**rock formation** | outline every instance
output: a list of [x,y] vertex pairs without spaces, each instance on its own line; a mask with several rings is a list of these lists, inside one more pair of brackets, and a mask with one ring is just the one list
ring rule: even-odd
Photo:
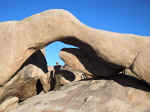
[[49,77],[50,81],[50,89],[53,90],[58,90],[60,87],[69,83],[71,83],[75,81],[79,81],[82,80],[87,79],[86,74],[83,72],[77,69],[73,69],[70,67],[64,67],[60,66],[59,70],[55,70],[55,66],[48,66],[48,70],[50,75]]
[[[150,83],[150,57],[149,59],[150,51],[150,39],[143,36],[139,36],[130,34],[122,34],[100,30],[88,27],[82,23],[67,11],[58,9],[59,10],[52,10],[43,12],[32,16],[20,21],[0,22],[0,48],[1,46],[0,59],[0,111],[9,110],[5,109],[10,105],[16,106],[19,100],[24,100],[39,93],[43,89],[46,93],[52,86],[50,83],[52,81],[50,71],[54,69],[49,67],[49,73],[47,69],[47,64],[44,56],[40,50],[52,42],[59,41],[76,46],[79,48],[68,49],[64,49],[60,52],[60,56],[67,64],[73,68],[71,71],[69,70],[54,71],[55,74],[62,74],[55,80],[59,82],[63,79],[63,82],[68,83],[73,82],[73,84],[68,84],[58,91],[49,93],[44,95],[40,95],[24,102],[15,110],[10,111],[13,112],[20,112],[29,111],[33,112],[66,111],[77,111],[77,109],[82,112],[92,111],[99,112],[99,111],[103,112],[107,111],[112,112],[150,112],[150,108],[149,95],[150,87],[146,84]],[[93,81],[82,81],[75,83],[74,81],[80,80],[84,74],[81,73],[85,73],[87,77],[95,77],[97,78],[104,77],[108,79]],[[130,76],[118,75],[125,70],[129,70],[132,76],[141,79],[137,80]],[[65,80],[64,77],[70,79],[72,80]],[[140,80],[143,80],[148,83],[141,82]],[[37,86],[41,89],[37,91]],[[69,76],[65,77],[69,72]],[[69,77],[73,76],[73,80]],[[111,76],[114,76],[113,80]]]
[[[0,111],[7,109],[8,106],[12,106],[9,104],[12,103],[13,105],[13,101],[16,102],[16,100],[15,101],[13,100],[12,99],[17,99],[14,97],[17,97],[19,101],[22,101],[28,98],[36,95],[40,93],[39,92],[43,90],[43,91],[48,92],[49,88],[50,90],[49,77],[47,67],[47,63],[44,55],[44,51],[42,52],[39,50],[29,57],[22,66],[8,82],[2,87],[0,87]],[[12,98],[11,100],[10,97],[12,97]],[[10,101],[8,100],[10,99]]]
[[14,109],[18,106],[19,100],[19,98],[17,97],[10,97],[6,99],[0,106],[0,112],[6,112],[10,110]]
[[[98,60],[101,60],[105,62],[107,67],[112,69],[116,72],[118,72],[124,68],[128,68],[137,75],[139,79],[143,79],[149,83],[150,81],[150,68],[149,70],[150,64],[146,62],[149,62],[149,57],[148,59],[149,53],[150,39],[142,36],[138,36],[129,34],[122,34],[104,31],[91,28],[83,24],[67,11],[58,9],[59,10],[54,10],[46,11],[42,13],[34,15],[21,21],[17,21],[7,22],[0,23],[0,42],[1,42],[0,46],[2,49],[0,53],[0,63],[1,61],[0,68],[0,85],[3,86],[13,75],[21,66],[26,59],[39,49],[55,41],[59,41],[76,46],[82,49],[90,55],[96,56]],[[108,76],[112,74],[102,74]]]
[[59,91],[52,91],[43,95],[39,95],[35,97],[31,98],[28,99],[20,104],[17,108],[10,111],[8,112],[149,112],[150,110],[150,100],[149,102],[150,96],[150,89],[148,86],[144,86],[145,84],[131,77],[125,76],[116,76],[116,77],[108,79],[91,80],[74,82],[61,87]]
[[116,71],[116,70],[112,68],[107,65],[109,63],[105,63],[102,59],[101,61],[98,57],[91,55],[93,54],[89,54],[89,53],[84,51],[84,50],[76,48],[65,48],[61,50],[59,55],[62,60],[68,65],[72,68],[75,69],[83,71],[87,76],[88,77],[90,78],[98,76],[102,76],[106,77],[111,74],[112,75],[116,75],[118,71]]

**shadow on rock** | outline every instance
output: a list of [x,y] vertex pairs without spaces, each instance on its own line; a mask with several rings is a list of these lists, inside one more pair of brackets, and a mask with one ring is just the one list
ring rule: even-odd
[[[70,39],[65,39],[61,40],[62,42],[76,46],[80,47],[78,48],[65,48],[61,50],[63,52],[60,52],[60,56],[63,61],[67,64],[69,65],[73,65],[76,64],[73,59],[72,60],[71,58],[72,57],[68,55],[69,57],[69,58],[67,57],[62,57],[64,56],[63,54],[64,52],[68,54],[70,54],[75,56],[78,61],[79,59],[79,61],[81,64],[86,70],[88,72],[95,76],[111,76],[112,74],[119,73],[121,70],[122,72],[123,67],[112,63],[109,63],[103,60],[102,58],[98,57],[95,51],[91,46],[77,39],[73,38],[68,38]],[[70,60],[70,58],[72,61],[72,62],[68,64],[68,63]],[[81,67],[80,66],[80,65],[76,65],[76,67]],[[78,68],[74,68],[76,69]],[[83,71],[82,69],[81,71]]]
[[56,75],[60,75],[66,79],[66,80],[70,81],[74,81],[75,79],[75,74],[72,73],[72,72],[65,70],[60,70],[56,72]]
[[42,69],[43,72],[46,73],[48,72],[47,66],[47,62],[43,52],[40,50],[37,51],[28,58],[24,63],[21,68],[22,68],[27,65],[30,64],[32,64],[36,66],[41,69]]
[[145,91],[150,92],[150,85],[144,81],[142,80],[140,80],[134,77],[123,74],[119,74],[109,77],[98,77],[87,79],[85,80],[112,80],[125,87],[129,87],[142,90]]

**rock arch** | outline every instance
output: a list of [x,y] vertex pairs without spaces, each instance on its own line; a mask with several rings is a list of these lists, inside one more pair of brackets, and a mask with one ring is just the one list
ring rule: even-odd
[[[74,45],[89,53],[89,54],[93,54],[99,58],[104,62],[109,64],[112,68],[117,69],[122,67],[125,68],[130,68],[138,54],[142,51],[144,47],[150,47],[150,39],[140,36],[133,35],[129,34],[122,34],[104,31],[91,28],[85,25],[75,18],[72,14],[67,11],[59,9],[55,10],[51,10],[43,12],[39,14],[34,15],[21,21],[15,22],[17,21],[0,23],[0,40],[1,44],[0,45],[1,49],[0,56],[0,85],[2,85],[8,81],[19,68],[27,58],[33,54],[36,51],[55,41],[61,41],[67,44]],[[149,73],[143,73],[142,78],[148,82],[150,82],[150,78],[147,79]],[[140,76],[141,74],[135,73]]]

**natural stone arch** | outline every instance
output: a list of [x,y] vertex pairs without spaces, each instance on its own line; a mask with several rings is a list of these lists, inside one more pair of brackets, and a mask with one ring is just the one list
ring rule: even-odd
[[[8,81],[12,76],[19,68],[28,57],[36,51],[53,42],[57,41],[61,41],[68,44],[74,45],[88,52],[91,52],[89,48],[91,48],[95,52],[96,56],[100,58],[104,61],[114,66],[130,68],[133,62],[137,55],[145,46],[149,47],[150,43],[150,39],[139,36],[109,32],[92,28],[89,27],[83,24],[72,15],[68,12],[64,10],[50,10],[30,17],[18,22],[10,22],[0,23],[0,37],[1,35],[0,42],[1,42],[0,47],[2,48],[0,54],[1,59],[0,60],[1,63],[0,68],[0,85],[2,85]],[[150,81],[146,77],[143,79],[148,82]],[[145,73],[145,76],[149,75]],[[136,73],[139,75],[141,74]]]

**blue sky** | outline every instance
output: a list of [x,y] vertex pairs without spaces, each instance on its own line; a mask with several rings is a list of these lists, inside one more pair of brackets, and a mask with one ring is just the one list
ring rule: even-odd
[[[27,17],[40,12],[50,9],[64,9],[68,10],[74,14],[77,18],[85,24],[96,28],[115,32],[126,33],[131,33],[141,35],[150,36],[150,0],[0,0],[0,22],[4,21],[15,20],[21,20]],[[47,55],[46,56],[48,63],[48,65],[53,65],[57,62],[61,63],[59,64],[63,64],[58,55],[60,50],[61,49],[65,47],[73,47],[59,42],[56,42],[46,47],[46,51]]]

